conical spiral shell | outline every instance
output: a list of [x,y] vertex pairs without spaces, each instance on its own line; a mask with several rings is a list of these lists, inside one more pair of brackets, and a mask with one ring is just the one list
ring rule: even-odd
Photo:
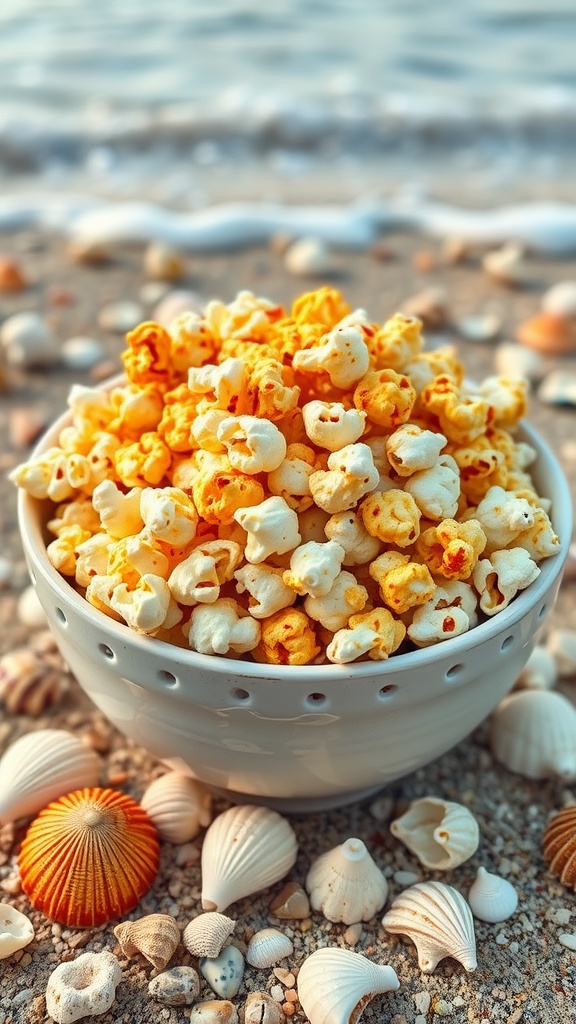
[[560,880],[562,884],[576,891],[576,805],[570,805],[559,811],[549,822],[546,828],[543,839],[543,852],[550,869]]
[[499,704],[493,715],[491,737],[491,746],[495,757],[510,770],[532,779],[541,779],[553,776],[569,781],[576,778],[576,710],[569,700],[558,692],[541,690],[526,690],[513,693]]
[[312,908],[322,912],[328,921],[350,924],[368,920],[383,908],[388,892],[388,884],[383,874],[375,863],[362,840],[351,837],[340,845],[320,855],[312,865],[306,877],[305,884]]
[[357,1024],[365,1007],[378,994],[398,989],[399,983],[396,973],[390,966],[376,964],[360,954],[340,947],[325,947],[315,951],[305,960],[300,969],[297,982],[298,998],[310,1024]]
[[467,808],[458,803],[433,797],[424,797],[414,801],[404,815],[392,822],[390,828],[393,835],[401,840],[418,858],[423,865],[433,870],[448,870],[459,865],[469,858],[476,851],[479,841],[479,828],[475,818]]
[[416,945],[420,970],[430,974],[441,960],[449,956],[459,961],[467,971],[473,971],[477,967],[475,935],[471,910],[465,900],[459,892],[445,883],[430,881],[411,886],[396,897],[390,909],[383,917],[382,924],[387,931],[407,935]]
[[155,825],[161,838],[169,842],[177,844],[186,842],[194,838],[202,827],[209,826],[211,819],[211,794],[201,782],[181,772],[172,771],[156,779],[148,786],[139,803],[146,811]]
[[57,729],[44,729],[24,734],[7,749],[0,761],[0,825],[36,814],[51,801],[80,787],[97,786],[101,764],[97,754],[71,733]]
[[468,894],[468,902],[474,916],[480,920],[490,923],[498,923],[507,920],[516,910],[518,903],[518,894],[510,882],[498,875],[490,873],[484,868],[480,866]]
[[288,821],[275,811],[268,808],[254,805],[239,805],[230,808],[215,819],[207,830],[202,847],[201,867],[202,871],[202,905],[204,909],[222,912],[232,903],[243,897],[264,889],[285,876],[295,862],[297,854],[297,841],[294,831]]

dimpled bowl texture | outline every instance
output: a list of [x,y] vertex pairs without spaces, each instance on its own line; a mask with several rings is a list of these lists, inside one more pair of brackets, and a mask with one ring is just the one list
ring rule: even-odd
[[[542,562],[540,576],[504,610],[467,633],[434,646],[393,657],[386,661],[298,667],[276,666],[199,654],[138,634],[91,607],[51,565],[46,555],[48,505],[19,492],[19,523],[30,574],[64,659],[91,700],[121,732],[171,767],[185,769],[217,791],[236,801],[265,803],[280,810],[297,812],[335,807],[366,796],[437,758],[468,735],[510,690],[533,648],[537,631],[555,599],[571,537],[572,523],[570,495],[560,465],[534,429],[523,423],[519,436],[538,450],[533,476],[540,493],[552,499],[551,517],[562,542],[561,552]],[[59,432],[69,421],[65,415],[44,436],[34,454],[58,443]]]

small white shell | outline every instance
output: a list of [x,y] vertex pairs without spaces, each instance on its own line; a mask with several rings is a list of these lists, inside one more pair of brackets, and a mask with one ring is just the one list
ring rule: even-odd
[[116,988],[123,974],[116,958],[108,949],[98,953],[86,952],[73,961],[60,963],[50,975],[46,992],[46,1011],[59,1024],[70,1024],[87,1016],[105,1013],[114,1003]]
[[434,870],[448,870],[464,862],[476,851],[479,841],[479,828],[475,818],[467,808],[458,803],[433,797],[423,797],[412,802],[406,813],[391,823],[390,830],[394,836],[402,841],[418,858],[423,865]]
[[547,645],[548,649],[554,657],[557,665],[558,673],[561,678],[570,678],[576,676],[576,630],[562,629],[551,630]]
[[232,919],[222,914],[215,912],[206,912],[191,920],[184,930],[182,937],[184,944],[191,954],[198,957],[205,957],[214,958],[218,956],[234,929],[236,922]]
[[544,376],[546,365],[545,360],[539,352],[514,342],[502,342],[496,349],[494,355],[494,366],[497,373],[504,376],[516,377],[521,376],[531,381],[539,381]]
[[308,917],[310,912],[310,905],[308,895],[299,883],[293,881],[289,881],[284,884],[281,890],[274,898],[269,906],[269,912],[276,917],[284,920],[303,919]]
[[304,961],[298,974],[297,987],[300,1004],[311,1024],[357,1024],[365,1007],[378,994],[399,989],[399,981],[392,967],[375,963],[358,953],[338,947],[325,947],[317,950]]
[[510,882],[498,875],[490,873],[484,868],[480,866],[468,894],[468,902],[475,917],[489,923],[497,923],[507,920],[516,910],[518,903],[518,894]]
[[537,690],[526,690],[512,693],[499,704],[493,715],[491,734],[491,746],[494,756],[508,769],[531,779],[541,779],[555,776],[568,781],[576,778],[576,710],[567,698],[555,691]]
[[515,689],[535,689],[548,690],[553,688],[557,680],[558,673],[554,657],[548,649],[541,645],[536,645],[515,683]]
[[341,922],[349,925],[368,920],[383,908],[388,892],[388,884],[383,874],[374,861],[362,840],[351,837],[340,845],[320,855],[311,866],[306,877],[305,884],[313,910],[321,911],[328,921]]
[[65,730],[45,729],[24,734],[9,747],[0,760],[0,823],[4,824],[37,813],[51,801],[79,788],[97,786],[100,773],[100,761],[97,755],[79,739]]
[[452,887],[444,883],[429,881],[411,886],[396,897],[390,909],[381,921],[387,931],[406,935],[416,944],[419,966],[423,973],[432,973],[439,962],[449,956],[459,961],[467,971],[474,971],[477,965],[474,928],[471,910],[462,895]]
[[237,947],[231,945],[224,948],[217,958],[200,958],[199,963],[200,971],[207,982],[214,992],[223,999],[231,999],[237,994],[243,979],[245,964],[243,955]]
[[292,941],[286,934],[275,928],[265,928],[256,932],[250,940],[246,953],[246,960],[251,966],[262,969],[274,966],[281,960],[292,954],[294,949]]
[[15,908],[8,904],[0,903],[0,959],[6,958],[27,945],[34,937],[34,931],[31,923],[27,917]]
[[223,912],[229,905],[245,896],[264,889],[283,878],[294,864],[297,854],[297,841],[294,831],[288,821],[275,811],[262,806],[250,805],[238,805],[230,808],[215,819],[207,830],[202,847],[202,909]]
[[208,826],[211,820],[211,794],[201,782],[183,773],[172,771],[156,779],[148,786],[141,799],[140,803],[155,825],[161,838],[169,842],[177,844],[187,842],[196,836],[200,828]]
[[576,282],[572,281],[562,281],[557,283],[545,292],[541,300],[541,308],[547,312],[562,317],[571,318],[576,316]]

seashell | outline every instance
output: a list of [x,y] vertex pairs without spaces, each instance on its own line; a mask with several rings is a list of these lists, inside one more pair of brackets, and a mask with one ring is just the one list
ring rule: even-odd
[[185,269],[185,261],[182,253],[170,246],[160,241],[151,241],[145,250],[143,259],[144,271],[148,277],[168,281],[175,281],[183,276]]
[[164,1005],[175,1006],[192,1005],[200,993],[200,979],[198,973],[193,967],[185,966],[176,966],[159,974],[151,980],[148,986],[148,992],[151,997]]
[[[502,328],[502,319],[496,314],[486,313],[482,314],[469,315],[458,320],[455,325],[458,332],[464,339],[472,343],[484,343],[493,341],[499,335]],[[515,371],[516,376],[519,371]]]
[[34,937],[34,931],[31,922],[25,915],[9,904],[0,903],[0,959],[4,959],[10,956],[15,952],[25,947]]
[[24,290],[27,286],[26,278],[19,264],[13,258],[6,256],[0,256],[0,293],[5,294],[12,294]]
[[576,349],[576,325],[570,320],[548,312],[539,312],[522,322],[518,327],[516,333],[517,340],[522,344],[537,351],[550,355],[558,355],[570,353]]
[[131,957],[135,954],[141,954],[158,970],[163,970],[171,959],[180,942],[180,930],[174,918],[167,914],[155,913],[141,918],[135,921],[122,922],[114,928],[114,933],[125,956]]
[[123,976],[117,958],[107,949],[98,953],[86,952],[72,961],[60,963],[49,976],[46,992],[46,1012],[59,1024],[70,1024],[87,1016],[104,1014],[111,1007],[115,1000],[116,988]]
[[88,239],[75,238],[71,240],[67,249],[67,256],[72,262],[94,266],[101,266],[111,262],[112,258],[110,250],[102,243]]
[[560,880],[562,884],[576,891],[576,805],[569,805],[558,812],[548,823],[544,833],[543,842],[543,852],[550,869]]
[[500,703],[493,714],[491,734],[491,746],[494,756],[508,769],[531,779],[541,779],[556,776],[567,781],[576,778],[576,710],[567,698],[555,691],[537,690],[523,690],[511,694]]
[[536,351],[513,342],[503,342],[496,347],[494,354],[494,365],[497,373],[504,376],[513,377],[523,377],[532,382],[538,381],[545,375],[545,363],[543,357]]
[[560,678],[570,678],[576,675],[576,630],[564,629],[553,629],[548,637],[547,646],[548,650],[553,655]]
[[570,319],[576,317],[576,282],[572,281],[563,281],[556,284],[546,291],[541,300],[541,308],[546,312]]
[[205,1000],[192,1007],[190,1017],[192,1024],[238,1024],[238,1011],[232,1002],[228,1000]]
[[394,836],[402,841],[418,858],[423,865],[434,870],[448,870],[464,862],[476,851],[479,841],[479,828],[475,818],[467,808],[458,803],[433,797],[424,797],[412,802],[407,812],[390,824],[390,830]]
[[324,947],[317,950],[305,959],[298,974],[297,987],[299,1001],[311,1024],[357,1024],[366,1006],[378,994],[398,990],[399,981],[395,972],[390,966],[376,964],[360,954],[340,947]]
[[34,312],[19,312],[7,318],[0,329],[0,339],[8,364],[26,369],[45,367],[53,366],[58,360],[59,352],[54,334],[44,319],[38,314]]
[[46,628],[48,623],[46,614],[41,604],[34,586],[30,585],[24,589],[20,596],[17,605],[17,615],[18,619],[21,623],[34,629],[39,629]]
[[398,895],[381,921],[386,931],[407,935],[416,945],[420,969],[425,973],[432,973],[439,962],[449,956],[459,961],[467,971],[474,971],[477,965],[475,936],[471,910],[462,895],[452,887],[442,882],[428,881],[411,886]]
[[249,941],[246,953],[246,960],[251,966],[262,969],[274,966],[281,960],[293,953],[294,949],[292,941],[286,934],[274,928],[265,928],[256,932]]
[[515,683],[515,689],[538,689],[545,690],[552,689],[556,682],[558,674],[555,660],[551,652],[542,645],[536,645]]
[[308,896],[303,887],[297,883],[288,881],[269,905],[269,912],[281,920],[293,920],[304,919],[308,917],[310,912],[310,905]]
[[507,920],[516,910],[518,903],[518,895],[513,885],[507,880],[496,874],[489,873],[484,867],[480,866],[468,894],[468,902],[474,916],[480,920],[490,923],[498,923]]
[[8,422],[8,432],[10,440],[15,448],[28,448],[46,428],[48,424],[47,412],[38,408],[27,406],[16,406],[9,411]]
[[98,324],[100,328],[106,331],[122,334],[135,328],[144,318],[144,310],[140,304],[129,300],[122,300],[105,305],[101,308],[98,315]]
[[7,653],[0,660],[0,700],[10,714],[24,714],[37,718],[48,708],[57,702],[62,692],[62,674],[31,649],[22,647]]
[[248,895],[266,888],[285,876],[295,862],[297,854],[297,841],[294,831],[288,821],[275,811],[264,806],[248,805],[233,806],[216,818],[207,830],[202,847],[202,909],[222,912],[232,903]]
[[384,906],[388,893],[388,884],[383,874],[375,863],[362,840],[350,837],[342,844],[320,855],[311,866],[306,877],[305,884],[313,910],[320,910],[328,920],[350,925],[363,920],[368,920]]
[[161,838],[169,842],[179,844],[188,841],[196,836],[201,826],[205,827],[210,824],[212,798],[210,793],[202,783],[188,775],[176,771],[172,771],[154,780],[147,788],[140,801],[141,805],[146,811],[154,823]]
[[222,914],[215,912],[206,912],[191,920],[185,928],[182,936],[184,944],[191,954],[198,957],[205,957],[214,958],[218,956],[235,928],[236,921]]
[[144,810],[129,796],[111,789],[85,788],[68,794],[49,804],[31,824],[22,843],[18,864],[23,889],[33,906],[51,919],[71,927],[94,927],[124,915],[134,908],[153,882],[159,864],[159,844],[155,828]]
[[152,318],[166,328],[170,325],[172,321],[182,314],[190,311],[200,313],[202,312],[206,304],[205,300],[200,297],[197,293],[185,290],[171,290],[160,300],[153,311]]
[[200,971],[207,982],[214,992],[223,999],[233,998],[237,993],[242,982],[245,966],[244,957],[237,947],[230,945],[223,949],[217,958],[200,958],[199,963]]
[[526,267],[523,248],[516,243],[510,242],[498,249],[486,253],[482,260],[483,269],[495,280],[509,287],[518,287],[525,283],[527,279]]
[[544,403],[549,405],[568,406],[576,406],[576,374],[565,369],[561,370],[560,369],[552,371],[544,377],[538,389],[537,394],[538,399]]
[[99,341],[86,336],[76,336],[63,341],[61,348],[61,356],[63,364],[69,369],[80,371],[88,370],[99,363],[105,355],[103,347]]
[[407,315],[416,317],[421,320],[426,327],[435,328],[444,326],[449,321],[448,304],[448,296],[444,288],[438,286],[426,289],[403,301],[401,305],[402,312]]
[[260,991],[248,993],[244,1006],[244,1024],[285,1024],[286,1018],[280,1004],[267,993]]
[[321,238],[311,236],[298,239],[290,244],[284,253],[284,267],[292,276],[303,277],[322,275],[332,272],[334,268],[332,253],[327,243]]
[[80,785],[88,787],[97,785],[101,767],[99,757],[78,738],[65,730],[45,729],[25,734],[9,747],[0,760],[0,822],[5,824],[19,818],[35,814],[51,801],[65,794]]

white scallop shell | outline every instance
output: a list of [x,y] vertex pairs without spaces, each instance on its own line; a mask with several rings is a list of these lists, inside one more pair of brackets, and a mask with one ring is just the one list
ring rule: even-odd
[[297,982],[298,998],[310,1024],[357,1024],[365,1007],[378,994],[399,989],[399,981],[392,967],[375,963],[358,953],[338,947],[324,947],[313,952],[303,963],[300,969]]
[[321,911],[328,921],[350,924],[368,920],[383,908],[388,892],[388,884],[383,874],[374,861],[362,840],[351,837],[340,845],[320,855],[311,866],[306,877],[305,884],[313,910]]
[[449,956],[459,961],[467,971],[473,971],[477,967],[475,935],[471,910],[462,895],[452,887],[442,882],[426,881],[410,887],[397,896],[388,912],[383,916],[382,923],[385,929],[391,932],[407,935],[416,945],[420,969],[425,973],[431,973],[442,959]]
[[154,823],[161,838],[169,842],[177,844],[186,842],[194,838],[201,828],[210,825],[212,797],[210,793],[202,783],[188,775],[174,770],[152,781],[142,796],[140,803]]
[[96,753],[72,734],[64,730],[45,729],[25,734],[7,749],[0,761],[0,823],[4,824],[26,816],[36,814],[50,802],[74,790],[98,785],[100,773],[100,761]]
[[245,896],[264,889],[283,878],[294,864],[297,856],[297,842],[295,833],[288,821],[275,811],[264,806],[248,805],[233,806],[216,818],[207,830],[202,847],[201,869],[202,873],[202,909],[223,912],[229,905]]
[[484,868],[480,866],[468,894],[468,902],[475,917],[485,922],[492,923],[498,923],[507,920],[516,910],[518,903],[518,894],[510,882],[498,875],[490,873]]
[[15,908],[8,904],[0,903],[0,959],[4,959],[27,945],[34,937],[33,926],[27,917]]
[[215,912],[206,912],[192,919],[185,928],[182,937],[184,944],[191,954],[198,957],[205,957],[214,958],[218,956],[234,929],[236,922],[225,915]]
[[251,966],[264,969],[276,965],[279,961],[292,954],[294,949],[293,943],[285,933],[275,928],[265,928],[256,932],[251,938],[246,951],[246,960]]
[[418,858],[423,865],[434,870],[448,870],[464,862],[476,851],[479,841],[479,828],[476,820],[468,809],[459,803],[433,797],[424,797],[414,801],[403,815],[390,824],[390,830],[394,836],[402,841]]
[[491,734],[491,746],[494,756],[508,769],[531,779],[541,779],[553,776],[569,781],[576,778],[576,710],[569,700],[558,692],[541,690],[526,690],[512,693],[500,703],[493,714]]
[[553,654],[545,647],[541,645],[536,645],[515,683],[515,689],[538,689],[547,690],[554,688],[558,675],[558,671]]

